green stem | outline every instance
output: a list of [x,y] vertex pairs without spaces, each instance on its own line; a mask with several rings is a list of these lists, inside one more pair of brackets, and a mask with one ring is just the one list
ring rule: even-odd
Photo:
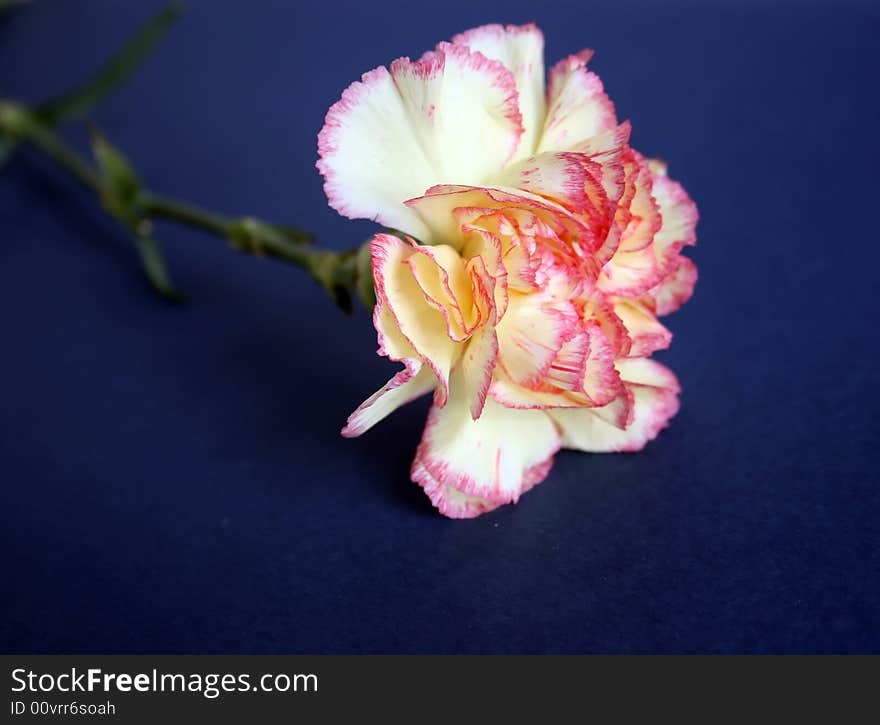
[[97,193],[100,189],[97,175],[90,165],[70,148],[56,135],[41,123],[35,120],[24,107],[3,101],[0,105],[0,129],[12,137],[31,144],[65,170],[90,191]]
[[141,204],[146,216],[154,218],[161,218],[199,229],[212,234],[228,238],[231,220],[226,217],[200,208],[189,203],[177,201],[156,195],[142,193]]
[[[193,204],[168,198],[139,187],[132,206],[132,212],[139,221],[162,219],[178,223],[223,238],[240,251],[282,259],[306,270],[345,308],[348,304],[348,290],[356,287],[358,271],[353,263],[357,250],[338,252],[313,248],[307,244],[313,238],[306,232],[277,226],[250,217],[234,218],[203,209]],[[87,189],[101,199],[103,190],[101,177],[91,165],[71,148],[28,108],[14,102],[0,101],[0,132],[17,141],[28,143],[70,174]]]

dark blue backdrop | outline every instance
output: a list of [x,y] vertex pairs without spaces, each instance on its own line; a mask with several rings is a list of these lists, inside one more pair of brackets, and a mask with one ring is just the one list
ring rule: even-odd
[[[346,319],[296,269],[235,254],[218,241],[170,226],[159,229],[177,283],[192,296],[184,308],[162,304],[147,290],[123,236],[86,195],[36,155],[24,152],[0,174],[0,441],[3,553],[0,648],[17,652],[848,652],[880,650],[877,328],[878,98],[877,11],[851,6],[555,2],[315,3],[193,1],[186,17],[130,85],[99,110],[96,121],[132,158],[150,186],[232,213],[247,212],[308,227],[339,248],[365,239],[372,225],[343,220],[327,207],[315,169],[316,136],[327,108],[359,73],[483,22],[537,20],[546,33],[550,61],[588,45],[621,115],[633,119],[635,146],[663,158],[699,203],[698,288],[693,301],[668,322],[677,337],[664,357],[684,382],[683,409],[662,438],[637,455],[560,455],[549,480],[514,506],[466,523],[441,519],[407,475],[427,404],[413,404],[361,439],[344,441],[337,432],[350,411],[394,369],[375,355],[375,336],[366,314]],[[39,100],[87,76],[158,4],[42,1],[0,18],[0,94]]]

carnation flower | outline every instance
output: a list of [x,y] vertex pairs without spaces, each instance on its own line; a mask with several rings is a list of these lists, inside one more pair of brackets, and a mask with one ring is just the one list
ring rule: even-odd
[[696,207],[680,185],[668,178],[663,163],[646,159],[629,146],[630,124],[620,123],[598,77],[587,68],[590,50],[567,58],[552,67],[545,91],[542,33],[533,23],[522,27],[488,25],[461,34],[415,61],[404,57],[363,75],[330,110],[319,137],[320,169],[331,206],[347,217],[375,219],[393,232],[376,234],[370,245],[377,302],[373,313],[381,353],[405,367],[352,414],[342,435],[359,436],[404,403],[432,391],[434,400],[411,473],[440,511],[449,517],[473,517],[517,498],[545,478],[560,447],[595,452],[639,450],[662,430],[678,409],[679,384],[672,372],[649,356],[670,344],[672,334],[656,319],[675,310],[691,296],[697,275],[695,266],[680,251],[695,242]]

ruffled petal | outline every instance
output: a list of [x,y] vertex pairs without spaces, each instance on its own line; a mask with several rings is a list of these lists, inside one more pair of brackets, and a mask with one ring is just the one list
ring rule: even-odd
[[483,497],[470,495],[461,491],[449,485],[443,480],[435,478],[431,471],[417,461],[413,465],[411,472],[411,479],[422,487],[434,506],[445,516],[456,519],[474,518],[497,508],[502,504],[491,501]]
[[405,261],[422,292],[426,301],[443,315],[447,329],[447,334],[453,341],[460,342],[468,338],[478,322],[474,303],[472,279],[467,270],[464,261],[455,249],[447,245],[419,246]]
[[595,261],[600,267],[610,260],[618,249],[624,228],[619,219],[619,212],[623,207],[622,198],[626,189],[626,162],[630,132],[630,122],[625,122],[583,142],[578,146],[578,150],[588,156],[594,164],[598,164],[601,173],[595,178],[601,182],[602,195],[596,187],[587,185],[587,193],[596,208],[600,210],[598,219],[591,220],[599,240],[605,240],[596,248]]
[[618,396],[621,386],[620,377],[615,366],[615,352],[603,330],[597,325],[587,325],[584,330],[584,335],[587,339],[587,352],[584,364],[584,372],[580,384],[580,388],[588,397],[593,405],[600,406],[610,402]]
[[608,294],[630,297],[645,295],[647,299],[655,298],[664,282],[668,280],[668,294],[664,296],[664,309],[671,311],[688,299],[696,279],[696,268],[689,262],[680,262],[682,247],[696,243],[696,225],[698,218],[696,206],[681,186],[667,177],[665,165],[657,160],[645,160],[636,152],[631,151],[625,165],[627,170],[625,189],[618,215],[618,223],[625,226],[618,250],[601,272],[599,287]]
[[672,334],[666,327],[662,325],[645,305],[633,300],[617,300],[614,305],[614,312],[624,325],[631,341],[630,356],[635,357],[645,357],[658,350],[669,348],[672,338]]
[[579,332],[580,316],[569,300],[555,300],[543,294],[531,294],[525,295],[516,293],[511,296],[507,312],[496,326],[499,340],[499,362],[506,373],[514,382],[527,387],[534,387],[544,379],[564,344]]
[[417,357],[432,369],[439,383],[435,395],[435,401],[440,405],[444,405],[448,395],[449,375],[461,351],[461,345],[449,338],[445,316],[428,300],[406,261],[417,252],[417,246],[388,234],[376,234],[371,243],[374,281],[378,302],[387,310],[400,334],[412,347]]
[[382,66],[364,75],[362,81],[352,84],[329,111],[319,138],[319,168],[325,179],[325,191],[332,207],[349,218],[370,218],[423,239],[426,230],[415,213],[402,204],[406,200],[420,195],[432,186],[442,183],[479,184],[502,168],[517,150],[522,131],[515,78],[504,66],[462,46],[445,43],[415,63],[404,57],[391,64],[390,71]]
[[[678,254],[684,246],[696,244],[696,227],[698,220],[698,213],[696,205],[690,198],[682,186],[665,175],[665,167],[652,162],[651,166],[654,171],[652,181],[652,194],[659,207],[662,223],[654,238],[654,249],[664,274],[675,265]],[[657,173],[658,169],[663,173]]]
[[544,49],[543,32],[533,23],[521,26],[493,24],[475,28],[455,36],[451,42],[466,47],[502,64],[511,71],[514,77],[519,98],[519,106],[522,117],[523,133],[514,160],[534,153],[537,139],[542,127],[546,109],[543,53]]
[[[578,218],[590,232],[593,241],[591,255],[596,264],[601,266],[611,258],[617,249],[623,225],[618,220],[620,207],[618,202],[624,194],[626,175],[624,163],[629,135],[629,124],[622,124],[580,143],[577,151],[547,152],[524,159],[505,168],[494,181],[501,187],[514,188],[557,204]],[[649,195],[650,176],[646,165],[645,172]]]
[[621,381],[615,366],[614,351],[599,325],[591,324],[578,330],[576,334],[562,344],[544,371],[539,383],[528,386],[515,380],[503,369],[497,371],[489,391],[492,398],[506,407],[517,409],[536,409],[603,406],[617,398],[621,391]]
[[377,334],[379,345],[378,353],[393,361],[402,362],[405,367],[353,412],[341,433],[345,437],[356,437],[362,434],[403,405],[433,390],[437,385],[437,378],[429,366],[424,366],[415,349],[401,333],[392,315],[382,300],[378,300],[373,312],[373,321]]
[[469,402],[471,417],[475,420],[481,416],[485,405],[496,365],[499,347],[497,334],[491,325],[487,325],[480,328],[470,339],[460,361],[465,396]]
[[[508,271],[505,265],[501,240],[493,233],[485,229],[464,224],[461,229],[465,241],[462,250],[462,256],[468,260],[467,266],[476,290],[485,292],[487,296],[486,305],[492,305],[493,323],[504,315],[509,304]],[[477,300],[481,295],[477,294]]]
[[614,255],[603,269],[600,284],[603,290],[610,294],[633,296],[643,293],[661,279],[664,272],[664,263],[662,254],[655,243],[655,238],[661,228],[662,222],[660,207],[652,195],[652,174],[646,161],[636,152],[629,149],[624,160],[625,178],[624,191],[617,212],[617,224],[621,231],[620,243]]
[[577,146],[590,138],[617,127],[617,118],[613,104],[607,95],[598,76],[585,68],[593,51],[585,51],[560,61],[550,70],[550,83],[548,91],[548,106],[543,132],[538,144],[538,152],[579,150]]
[[648,302],[654,306],[655,314],[661,316],[669,314],[677,310],[692,296],[698,277],[697,267],[689,258],[679,255],[674,266],[657,286],[648,291],[646,298]]
[[621,357],[629,355],[632,343],[626,328],[622,321],[616,314],[611,300],[601,293],[595,293],[583,302],[584,320],[598,325],[604,334],[616,357]]
[[654,360],[647,358],[627,358],[618,360],[616,364],[622,380],[627,384],[652,387],[669,391],[676,394],[681,393],[681,387],[674,373],[664,365]]
[[403,405],[433,390],[437,384],[437,379],[429,367],[417,363],[413,366],[408,366],[397,374],[382,388],[361,404],[351,415],[341,433],[345,437],[358,437]]
[[[412,467],[412,478],[423,487],[434,505],[445,515],[455,518],[472,517],[503,504],[516,502],[521,494],[545,478],[552,465],[554,455],[560,444],[560,437],[549,417],[544,412],[510,410],[488,399],[480,419],[473,421],[466,396],[454,394],[444,408],[434,406],[429,414],[426,428]],[[452,390],[458,390],[457,379]]]
[[570,152],[549,152],[530,157],[507,167],[499,176],[497,180],[500,185],[524,190],[554,201],[572,212],[585,215],[595,224],[607,223],[608,199],[601,184],[602,166],[585,154]]
[[577,408],[592,407],[592,402],[585,394],[564,390],[537,390],[525,387],[516,383],[504,374],[496,374],[489,389],[489,394],[493,400],[505,407],[518,410],[542,410],[554,408]]
[[[630,452],[640,450],[663,429],[677,412],[679,407],[678,395],[680,389],[673,373],[659,363],[646,358],[633,358],[618,361],[617,366],[626,389],[621,398],[602,408],[564,409],[547,411],[562,433],[564,447],[589,452]],[[629,408],[627,427],[621,428],[620,411]]]
[[480,187],[457,185],[439,185],[426,190],[423,195],[406,201],[406,205],[416,213],[427,231],[423,241],[456,245],[456,239],[460,244],[464,242],[461,232],[461,225],[471,223],[475,217],[493,212],[503,212],[507,214],[521,210],[528,210],[555,229],[570,228],[571,234],[589,235],[590,231],[563,207],[549,200],[524,190],[478,186]]
[[[582,286],[591,286],[599,273],[595,256],[597,241],[594,233],[585,222],[554,201],[523,190],[500,188],[441,185],[428,190],[425,195],[407,201],[407,205],[417,213],[429,231],[429,239],[451,244],[462,251],[469,238],[464,229],[482,228],[501,239],[507,286],[528,288],[545,287],[564,277]],[[508,256],[517,245],[519,255]]]

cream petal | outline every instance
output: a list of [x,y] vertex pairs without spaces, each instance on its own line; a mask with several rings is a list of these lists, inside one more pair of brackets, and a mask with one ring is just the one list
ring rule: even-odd
[[627,402],[623,399],[614,401],[604,408],[561,409],[547,411],[562,433],[564,447],[589,452],[628,452],[640,450],[664,428],[679,409],[678,393],[679,389],[678,383],[671,371],[660,364],[647,358],[632,358],[618,361],[618,369],[626,387],[625,396],[629,397],[630,419],[624,430],[614,423],[622,406]]
[[623,323],[631,340],[630,357],[642,357],[647,356],[658,350],[668,348],[672,339],[672,334],[666,327],[661,324],[647,307],[636,300],[617,300],[614,305],[614,312]]
[[661,316],[669,314],[677,310],[692,296],[698,277],[697,267],[689,258],[679,255],[674,266],[657,286],[648,291],[647,298],[654,306],[656,314]]
[[459,253],[447,244],[434,246],[419,246],[414,254],[410,255],[405,261],[429,304],[443,314],[449,338],[459,343],[469,337],[476,322],[474,318],[474,303],[471,277]]
[[521,26],[493,24],[475,28],[455,36],[452,40],[453,44],[463,45],[493,60],[501,62],[514,75],[519,99],[519,106],[522,116],[523,134],[513,160],[533,154],[543,125],[546,108],[543,51],[544,41],[542,31],[533,23]]
[[350,86],[329,111],[319,138],[319,169],[324,176],[326,193],[331,206],[346,217],[371,219],[421,238],[428,232],[419,219],[403,202],[424,193],[426,189],[441,183],[479,184],[500,170],[516,152],[522,132],[515,79],[503,65],[465,47],[444,43],[417,62],[401,57],[389,69],[378,67]]
[[351,415],[341,433],[345,437],[358,437],[403,405],[433,390],[437,384],[437,379],[429,367],[417,363],[397,373],[386,385],[361,404]]
[[608,199],[601,184],[602,166],[585,154],[570,152],[546,152],[510,165],[500,174],[497,180],[499,185],[522,189],[558,203],[570,211],[582,214],[600,224],[608,214]]
[[464,389],[464,395],[469,401],[471,417],[475,420],[481,416],[485,405],[496,364],[498,353],[498,337],[492,325],[484,325],[469,340],[460,360],[461,372],[461,379]]
[[652,183],[652,194],[659,207],[662,223],[654,238],[655,253],[665,273],[675,264],[677,255],[684,246],[696,244],[696,227],[698,220],[698,212],[695,204],[681,185],[663,174],[654,173]]
[[586,51],[562,60],[551,69],[548,96],[547,113],[542,134],[538,144],[537,152],[578,150],[577,146],[588,139],[618,126],[614,105],[608,97],[598,76],[585,68],[592,51]]
[[417,245],[406,242],[393,235],[377,234],[371,242],[374,280],[377,298],[388,311],[401,335],[411,345],[419,359],[432,369],[439,383],[434,399],[441,405],[445,404],[448,393],[449,375],[463,348],[449,337],[444,315],[429,302],[405,261],[417,252]]
[[538,384],[528,387],[516,381],[503,369],[498,370],[489,391],[492,398],[504,406],[517,409],[536,409],[604,406],[617,398],[621,392],[621,380],[615,366],[614,351],[600,327],[595,324],[589,324],[563,343],[546,369]]
[[506,314],[497,324],[496,329],[499,340],[499,363],[509,377],[518,384],[528,387],[535,387],[544,379],[563,345],[578,333],[580,320],[578,313],[569,300],[555,300],[544,294],[528,294],[512,293]]
[[[422,486],[436,507],[449,517],[471,517],[502,504],[516,502],[521,494],[546,477],[560,443],[560,437],[549,417],[541,411],[507,409],[488,398],[480,419],[472,420],[467,396],[455,393],[444,408],[433,406],[412,467],[412,478]],[[459,390],[458,379],[453,382],[452,391]]]
[[439,512],[447,517],[457,519],[474,518],[497,508],[501,503],[494,502],[480,496],[473,496],[460,491],[442,480],[437,479],[417,458],[411,469],[411,479],[421,486]]

